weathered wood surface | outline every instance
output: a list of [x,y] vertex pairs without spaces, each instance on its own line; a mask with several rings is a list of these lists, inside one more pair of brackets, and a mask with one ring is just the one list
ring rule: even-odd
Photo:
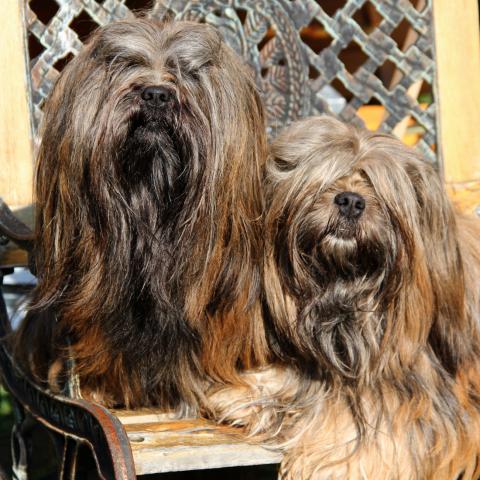
[[218,426],[206,420],[197,418],[178,420],[167,414],[153,410],[143,410],[129,411],[116,410],[112,411],[122,423],[130,440],[137,475],[188,470],[194,470],[279,463],[282,457],[277,451],[250,443],[234,428],[223,426]]
[[475,182],[468,182],[464,184],[459,183],[457,184],[447,184],[447,189],[452,200],[458,211],[470,214],[475,214],[480,217],[480,181]]
[[[478,9],[477,0],[458,0],[454,3],[449,0],[434,0],[433,5],[437,76],[438,126],[441,157],[446,183],[461,184],[468,182],[480,181],[480,110],[479,106],[480,92],[480,47]],[[453,187],[458,191],[460,185]]]
[[27,252],[19,248],[10,241],[8,244],[4,246],[0,245],[0,267],[5,268],[23,267],[28,265],[28,259]]
[[0,31],[0,77],[1,81],[0,104],[0,194],[11,207],[23,206],[32,202],[32,175],[33,169],[30,114],[29,109],[27,70],[25,54],[23,15],[22,9],[24,2],[16,0],[3,0],[1,4],[2,8],[2,27]]

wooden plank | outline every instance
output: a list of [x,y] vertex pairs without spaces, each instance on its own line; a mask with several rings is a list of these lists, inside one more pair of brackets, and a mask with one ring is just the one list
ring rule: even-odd
[[439,150],[446,182],[452,184],[463,184],[480,180],[480,110],[479,106],[480,92],[480,48],[478,10],[477,0],[434,0],[433,7],[437,73],[437,85],[436,98],[438,109]]
[[465,184],[458,183],[454,184],[447,184],[447,190],[449,195],[458,211],[470,214],[474,214],[480,217],[480,181],[476,182],[468,182]]
[[0,245],[0,267],[4,268],[8,268],[23,267],[28,266],[28,256],[26,251],[19,248],[10,241],[6,246]]
[[173,418],[170,414],[153,410],[123,411],[112,411],[123,424],[130,440],[137,475],[168,472],[269,464],[280,463],[282,456],[277,451],[250,443],[235,428],[217,425],[204,419],[197,418],[177,420]]
[[176,416],[172,413],[164,412],[157,409],[153,409],[143,408],[145,409],[129,410],[117,410],[113,409],[111,410],[114,415],[117,416],[123,425],[136,424],[146,423],[163,422],[170,420],[174,420]]
[[11,207],[23,206],[32,203],[32,180],[33,166],[30,115],[28,105],[28,89],[24,39],[23,14],[24,1],[14,0],[3,0],[2,5],[2,27],[0,31],[0,74],[2,94],[0,96],[0,194]]

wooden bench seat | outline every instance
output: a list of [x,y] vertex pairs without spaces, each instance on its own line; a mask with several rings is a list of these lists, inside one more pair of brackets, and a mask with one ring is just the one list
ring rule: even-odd
[[133,411],[113,410],[112,412],[121,422],[124,427],[129,439],[137,475],[181,471],[280,463],[281,455],[274,450],[250,443],[235,428],[224,426],[218,426],[204,419],[195,418],[178,420],[173,418],[167,414],[152,410],[137,410]]

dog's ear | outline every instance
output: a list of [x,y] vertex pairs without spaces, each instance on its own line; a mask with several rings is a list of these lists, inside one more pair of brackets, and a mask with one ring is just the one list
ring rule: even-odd
[[419,225],[419,231],[422,237],[424,259],[431,296],[432,323],[428,338],[429,345],[440,363],[453,376],[458,368],[468,357],[471,352],[466,304],[464,266],[458,236],[456,216],[440,177],[432,167],[420,159],[415,162],[409,163],[406,168],[416,193]]

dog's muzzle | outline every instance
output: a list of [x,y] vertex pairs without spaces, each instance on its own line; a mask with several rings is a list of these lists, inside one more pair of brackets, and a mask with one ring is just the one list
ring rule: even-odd
[[170,104],[174,100],[175,96],[173,90],[167,87],[163,86],[146,86],[141,92],[141,97],[144,102],[148,105],[153,107],[160,108],[164,107]]
[[351,219],[358,219],[362,214],[365,208],[365,199],[360,195],[356,193],[352,192],[343,192],[335,196],[334,202],[338,207],[340,214],[344,217]]

